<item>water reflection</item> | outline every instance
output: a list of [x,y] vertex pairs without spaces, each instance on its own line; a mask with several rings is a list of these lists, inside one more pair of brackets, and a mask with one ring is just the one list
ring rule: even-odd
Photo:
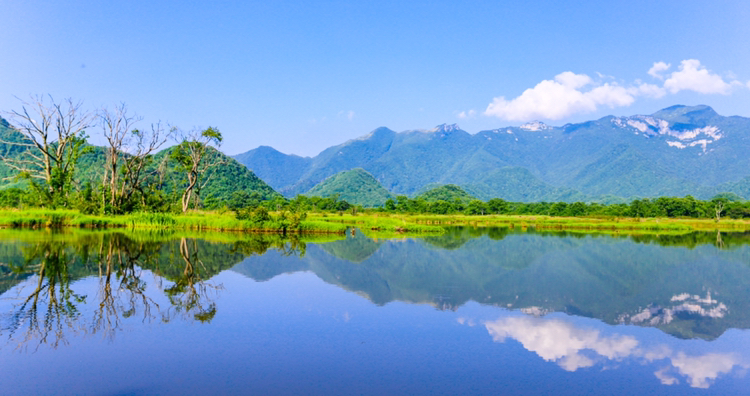
[[[747,349],[738,348],[734,351],[717,348],[728,329],[750,329],[750,235],[708,232],[682,235],[639,235],[633,236],[522,232],[506,229],[454,229],[438,237],[377,240],[361,233],[322,240],[286,239],[274,235],[186,234],[86,232],[55,234],[36,232],[0,232],[0,333],[12,347],[35,351],[43,344],[55,348],[96,335],[106,340],[122,342],[122,332],[190,324],[213,331],[230,311],[229,321],[242,322],[241,331],[220,333],[206,345],[249,345],[291,363],[299,359],[290,343],[311,353],[319,343],[322,349],[335,347],[318,340],[348,336],[342,355],[328,361],[356,360],[351,349],[375,351],[370,339],[349,333],[387,320],[391,351],[403,351],[403,360],[412,355],[410,341],[398,341],[409,328],[429,329],[447,323],[459,329],[445,338],[461,349],[469,327],[455,325],[454,318],[482,334],[474,349],[486,349],[487,344],[512,340],[539,357],[538,362],[563,374],[630,364],[649,368],[647,374],[654,383],[705,388],[750,368]],[[307,313],[334,308],[313,304],[288,274],[301,273],[326,287],[315,292],[352,291],[325,303],[337,307],[336,319],[348,327],[330,331],[331,324],[300,314],[287,314],[296,305],[304,305]],[[267,306],[274,314],[237,316],[237,305],[253,312]],[[252,303],[230,297],[241,289],[251,295],[260,289]],[[479,320],[463,314],[477,307],[490,313]],[[366,325],[361,322],[363,305],[377,312]],[[228,291],[218,279],[227,279],[230,273],[238,282]],[[428,327],[422,321],[425,310],[438,319]],[[179,349],[178,341],[163,340],[164,344]],[[283,280],[290,281],[285,288],[273,289]],[[700,350],[687,346],[702,341]]]
[[3,300],[11,304],[10,312],[2,312],[0,332],[20,348],[34,347],[45,344],[54,348],[68,344],[71,336],[100,334],[112,340],[126,320],[166,323],[176,319],[210,322],[217,313],[216,299],[223,286],[210,281],[211,277],[228,268],[248,255],[263,254],[268,248],[277,247],[286,255],[304,252],[300,244],[274,239],[255,238],[251,241],[236,241],[232,243],[214,243],[192,238],[156,238],[152,235],[132,238],[121,233],[93,233],[52,235],[37,241],[38,234],[20,233],[21,243],[11,244],[19,249],[4,256],[4,285],[11,289],[3,295]]
[[665,325],[670,323],[679,316],[684,315],[688,316],[692,315],[717,319],[723,318],[728,312],[727,306],[722,302],[712,299],[710,290],[704,299],[698,295],[691,295],[687,293],[683,293],[673,296],[669,301],[675,305],[668,307],[664,307],[656,305],[649,306],[642,311],[634,315],[623,314],[620,318],[621,323],[645,324],[652,326]]
[[189,241],[185,238],[181,238],[179,247],[180,255],[185,263],[184,269],[182,273],[174,282],[172,286],[166,288],[165,292],[176,312],[185,316],[191,316],[202,322],[210,322],[216,313],[216,305],[209,297],[209,291],[216,291],[219,287],[210,284],[203,281],[201,277],[201,270],[206,273],[206,267],[199,254],[199,249],[195,240]]
[[[79,321],[81,304],[99,307],[88,333],[113,334],[122,318],[138,317],[143,321],[169,321],[177,317],[205,322],[211,321],[218,309],[215,299],[221,288],[208,280],[227,268],[262,282],[284,273],[311,271],[326,282],[354,291],[380,306],[395,300],[430,304],[441,310],[456,310],[468,301],[518,310],[535,315],[558,312],[600,319],[611,324],[632,324],[655,327],[680,338],[714,339],[730,328],[750,328],[750,261],[749,234],[696,233],[681,235],[598,236],[573,233],[521,233],[506,229],[454,229],[442,236],[420,239],[376,240],[359,233],[337,240],[310,244],[297,239],[282,239],[276,236],[226,236],[217,241],[176,236],[109,233],[82,233],[71,235],[22,234],[20,252],[5,252],[7,265],[0,267],[2,291],[22,281],[24,286],[16,298],[21,299],[5,329],[15,329],[22,325],[42,341],[54,333],[56,342],[63,342],[60,326],[69,328]],[[98,279],[97,290],[87,294],[71,286],[75,281],[92,276]]]
[[75,252],[70,252],[65,244],[58,242],[50,242],[37,244],[24,249],[24,262],[22,267],[14,268],[15,272],[35,272],[38,279],[34,288],[27,294],[18,308],[10,314],[8,325],[3,325],[3,330],[8,330],[12,339],[15,333],[22,333],[23,342],[33,339],[39,339],[39,343],[47,343],[48,337],[51,336],[50,343],[55,347],[61,343],[66,344],[65,329],[76,331],[75,320],[79,315],[78,304],[85,301],[86,296],[79,295],[72,291],[70,287],[69,265],[76,257]]
[[[678,385],[682,377],[691,387],[707,388],[718,378],[734,371],[750,368],[748,361],[738,353],[708,353],[701,355],[690,355],[682,351],[674,351],[664,344],[644,345],[633,336],[616,334],[603,334],[597,329],[577,327],[568,320],[512,316],[482,323],[495,342],[504,342],[509,338],[519,342],[527,350],[533,352],[546,361],[554,362],[567,371],[573,372],[579,369],[591,367],[602,361],[620,361],[631,359],[644,364],[657,362],[662,366],[653,373],[664,385]],[[459,323],[467,323],[465,319],[461,319]]]
[[283,260],[273,254],[246,259],[232,269],[256,280],[266,280],[283,273],[309,270],[327,282],[358,293],[379,306],[394,301],[430,304],[441,310],[455,310],[469,301],[513,309],[536,315],[558,312],[600,319],[611,324],[630,324],[655,327],[680,338],[714,339],[730,328],[750,328],[750,262],[750,233],[723,234],[721,246],[717,246],[715,232],[678,235],[589,235],[577,233],[548,233],[516,232],[506,229],[457,229],[441,236],[416,239],[377,241],[358,234],[345,240],[308,246],[305,257]]

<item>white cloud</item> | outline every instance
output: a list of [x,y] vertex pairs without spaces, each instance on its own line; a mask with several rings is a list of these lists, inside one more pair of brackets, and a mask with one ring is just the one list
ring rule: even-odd
[[625,106],[627,106],[633,103],[635,99],[632,90],[615,84],[607,83],[592,89],[584,95],[590,98],[596,105],[605,105],[611,108]]
[[654,374],[660,381],[663,385],[672,385],[679,384],[679,380],[667,372],[672,368],[667,366],[659,370],[657,370]]
[[[543,80],[514,99],[507,99],[503,96],[495,97],[482,114],[512,121],[527,121],[539,119],[558,120],[577,114],[594,112],[603,106],[614,108],[632,105],[639,96],[657,99],[686,90],[706,94],[730,94],[733,87],[750,87],[750,81],[744,83],[734,78],[732,73],[726,74],[731,81],[725,81],[721,76],[710,71],[697,60],[689,59],[681,62],[677,70],[670,73],[671,64],[661,61],[654,63],[647,73],[653,77],[664,81],[663,85],[645,83],[638,79],[628,84],[616,82],[615,78],[597,72],[598,80],[594,80],[586,74],[578,74],[568,71],[558,74],[553,80]],[[468,113],[460,112],[459,118],[468,118]]]
[[556,75],[555,79],[556,81],[564,86],[569,87],[573,89],[577,89],[585,86],[592,83],[592,79],[588,76],[582,74],[578,75],[572,72],[568,71]]
[[458,118],[464,119],[473,117],[476,115],[476,111],[472,109],[472,110],[458,112]]
[[644,83],[640,83],[637,87],[639,94],[649,97],[656,98],[660,98],[666,95],[667,93],[665,89],[656,85],[652,84]]
[[495,97],[483,114],[513,121],[525,121],[537,119],[543,119],[558,120],[577,113],[586,113],[595,111],[600,106],[616,107],[631,105],[635,99],[634,94],[638,92],[613,83],[606,83],[587,90],[581,89],[593,84],[593,80],[585,74],[577,74],[567,71],[556,76],[554,80],[544,80],[532,88],[526,90],[518,97],[509,101],[502,97]]
[[729,94],[731,89],[731,84],[727,83],[718,75],[711,72],[702,65],[699,60],[693,59],[688,59],[681,62],[678,71],[671,73],[669,78],[664,82],[664,88],[673,94],[685,90],[689,90],[705,94]]
[[651,68],[649,69],[647,73],[653,77],[663,80],[665,78],[660,74],[663,72],[667,70],[671,67],[671,64],[668,64],[664,62],[660,61],[661,62],[655,62]]

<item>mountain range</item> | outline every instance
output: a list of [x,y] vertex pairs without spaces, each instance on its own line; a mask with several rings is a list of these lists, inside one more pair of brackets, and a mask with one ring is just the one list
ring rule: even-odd
[[391,193],[413,196],[431,186],[454,183],[480,199],[501,198],[513,201],[611,201],[644,197],[692,195],[706,200],[721,192],[733,192],[744,198],[750,197],[750,118],[718,115],[709,105],[689,106],[675,105],[652,114],[623,117],[609,116],[591,121],[554,127],[537,121],[514,127],[506,127],[470,134],[456,125],[443,124],[429,130],[413,130],[397,132],[382,126],[363,136],[329,148],[312,158],[284,154],[270,147],[262,146],[234,157],[276,190],[289,197],[304,193],[333,175],[356,168],[362,168]]
[[[644,197],[691,195],[701,199],[709,199],[719,193],[730,192],[746,199],[750,198],[750,134],[750,118],[718,115],[709,105],[688,106],[676,105],[651,114],[622,117],[609,116],[591,121],[554,127],[538,122],[531,122],[517,127],[506,127],[470,134],[457,126],[444,124],[429,130],[413,130],[398,132],[382,127],[363,136],[329,148],[314,157],[303,157],[285,154],[265,145],[228,159],[206,187],[204,194],[224,201],[238,188],[269,200],[279,192],[288,197],[303,194],[326,196],[336,195],[350,202],[366,206],[381,206],[386,199],[401,195],[415,196],[437,186],[452,184],[461,188],[471,196],[484,200],[495,198],[524,202],[545,201],[593,201],[609,203]],[[99,180],[104,159],[103,148],[93,147],[79,162],[76,179],[81,183]],[[1,189],[18,184],[11,181],[13,173],[4,164],[0,164]],[[164,189],[171,191],[182,183],[182,176],[170,170]],[[7,122],[0,118],[0,136],[7,140],[18,138]],[[20,156],[22,148],[0,144],[0,152]],[[154,156],[157,163],[168,154],[170,149],[166,149]]]

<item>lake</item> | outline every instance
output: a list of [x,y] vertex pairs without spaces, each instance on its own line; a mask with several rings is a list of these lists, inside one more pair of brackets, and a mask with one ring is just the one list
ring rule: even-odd
[[709,233],[678,235],[601,235],[525,230],[456,228],[438,237],[381,239],[354,232],[346,236],[286,239],[275,235],[69,231],[64,232],[0,230],[0,394],[362,394],[371,395],[394,394],[748,394],[750,387],[750,233]]

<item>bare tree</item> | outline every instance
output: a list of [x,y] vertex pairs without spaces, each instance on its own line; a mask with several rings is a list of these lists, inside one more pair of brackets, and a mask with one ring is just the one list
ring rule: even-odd
[[143,118],[129,113],[127,107],[122,103],[112,110],[104,109],[99,112],[98,117],[105,137],[108,143],[106,161],[106,168],[102,184],[109,189],[109,203],[118,212],[137,190],[144,196],[142,188],[144,168],[148,163],[152,154],[166,142],[169,132],[165,130],[161,123],[152,124],[149,132],[131,128]]
[[725,206],[724,202],[721,200],[717,200],[715,204],[715,209],[714,207],[715,213],[715,220],[718,224],[721,218],[721,214],[724,210]]
[[181,198],[182,211],[186,212],[195,193],[204,187],[213,174],[212,170],[224,162],[223,157],[217,152],[222,140],[222,136],[218,129],[211,127],[201,131],[194,129],[186,133],[177,133],[178,144],[170,155],[179,164],[178,169],[186,173],[187,179],[187,184]]
[[103,135],[107,141],[108,145],[106,152],[106,167],[102,182],[103,186],[109,186],[110,199],[109,200],[111,205],[115,206],[117,202],[118,183],[119,179],[118,167],[120,163],[120,158],[123,154],[123,149],[128,143],[129,134],[133,125],[143,118],[129,114],[127,108],[123,102],[111,111],[106,108],[102,109],[97,116],[103,131]]
[[0,160],[21,176],[29,178],[34,186],[39,180],[46,184],[46,191],[51,197],[63,195],[70,185],[77,160],[83,151],[87,137],[85,131],[92,123],[92,113],[82,110],[82,102],[75,102],[69,98],[57,103],[51,96],[31,96],[29,101],[21,100],[21,111],[13,110],[7,114],[12,127],[23,136],[16,141],[0,140],[4,144],[22,149],[21,154],[10,156],[5,153],[0,154]]

